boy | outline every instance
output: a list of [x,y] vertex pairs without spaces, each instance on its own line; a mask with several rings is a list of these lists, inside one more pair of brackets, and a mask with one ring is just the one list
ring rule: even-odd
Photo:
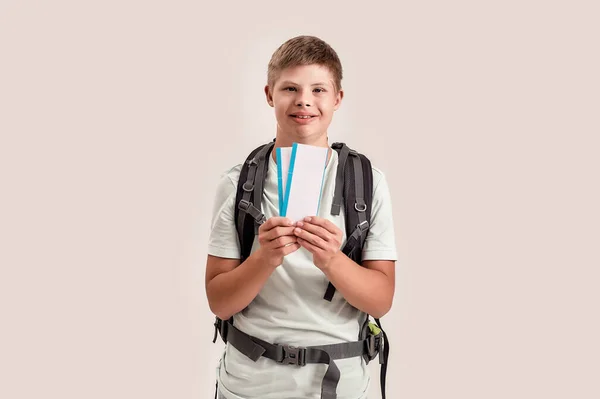
[[[383,172],[373,167],[373,195],[370,228],[363,249],[363,263],[359,265],[346,256],[340,249],[346,238],[343,213],[333,216],[330,212],[334,191],[338,154],[329,147],[327,130],[335,111],[340,107],[343,96],[341,87],[342,67],[336,52],[325,42],[313,36],[300,36],[288,40],[275,51],[268,65],[268,81],[264,90],[268,104],[274,108],[277,124],[274,147],[291,147],[293,142],[329,148],[319,213],[296,223],[279,216],[277,180],[276,151],[270,153],[261,206],[267,221],[260,225],[249,257],[240,264],[240,249],[234,217],[236,191],[241,164],[225,173],[218,186],[210,236],[206,272],[206,291],[211,310],[223,321],[233,316],[235,328],[266,342],[300,346],[328,345],[356,340],[368,314],[376,318],[383,316],[391,308],[394,289],[396,251],[389,192]],[[328,366],[321,364],[306,364],[301,367],[283,364],[261,355],[254,361],[239,351],[228,342],[217,370],[219,397],[227,399],[267,399],[322,398],[323,381]],[[340,373],[333,397],[340,399],[366,399],[370,380],[369,371],[362,355],[334,360]],[[336,293],[330,302],[323,299],[323,292],[330,281],[335,287]]]

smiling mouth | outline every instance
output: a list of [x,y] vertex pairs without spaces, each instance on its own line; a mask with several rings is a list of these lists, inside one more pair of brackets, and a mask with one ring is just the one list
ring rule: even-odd
[[300,116],[294,115],[290,115],[291,117],[299,119],[310,119],[316,117],[315,115],[308,116],[307,114],[307,116],[299,115]]

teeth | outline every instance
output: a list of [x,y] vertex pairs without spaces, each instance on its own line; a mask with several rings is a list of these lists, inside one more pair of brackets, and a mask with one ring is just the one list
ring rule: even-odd
[[296,116],[296,118],[306,119],[312,117],[310,116]]

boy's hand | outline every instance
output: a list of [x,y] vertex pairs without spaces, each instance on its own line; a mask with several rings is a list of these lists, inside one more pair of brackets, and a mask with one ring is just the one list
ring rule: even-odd
[[314,216],[307,217],[302,221],[297,222],[294,233],[298,238],[298,243],[313,254],[313,263],[320,269],[324,271],[329,267],[334,258],[343,254],[340,250],[343,234],[341,230],[333,223],[326,219]]
[[297,243],[297,239],[293,232],[294,228],[292,221],[284,217],[271,217],[258,228],[258,240],[260,247],[256,250],[257,256],[261,258],[264,263],[272,267],[277,267],[283,263],[283,257],[288,254],[294,252],[301,246]]

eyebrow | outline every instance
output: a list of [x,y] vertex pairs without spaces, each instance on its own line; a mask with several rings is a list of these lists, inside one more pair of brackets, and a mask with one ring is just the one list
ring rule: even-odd
[[[290,85],[288,84],[294,85],[298,85],[298,84],[291,81],[285,81],[281,83],[283,84],[281,85]],[[310,86],[327,86],[327,83],[319,82],[320,83],[315,83]]]

